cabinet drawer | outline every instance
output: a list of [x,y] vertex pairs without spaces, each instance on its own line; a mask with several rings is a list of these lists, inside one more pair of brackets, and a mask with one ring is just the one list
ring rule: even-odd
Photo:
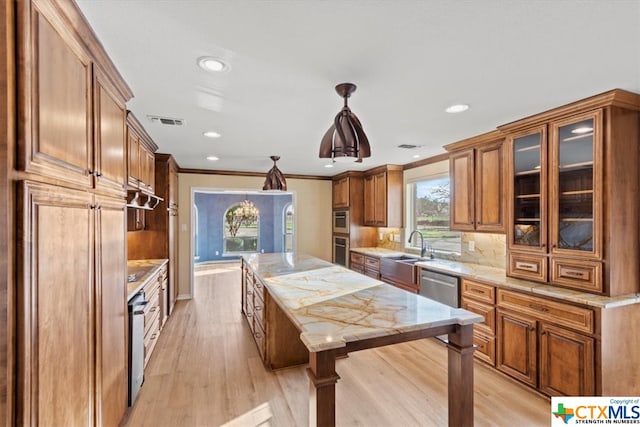
[[497,294],[498,302],[498,306],[502,308],[509,308],[518,313],[525,313],[531,315],[540,320],[574,329],[580,331],[590,333],[594,333],[594,312],[590,309],[575,306],[515,292],[499,289]]
[[262,359],[265,360],[266,351],[265,342],[265,335],[264,331],[260,325],[256,323],[254,330],[253,335],[259,352]]
[[145,306],[144,323],[144,330],[145,336],[152,326],[155,319],[160,313],[159,296],[159,292],[156,291],[150,300],[148,299],[149,303]]
[[350,262],[351,264],[355,264],[364,265],[365,261],[364,262],[365,257],[364,255],[352,252],[350,254]]
[[365,273],[365,270],[363,266],[361,265],[355,264],[351,264],[350,267],[350,269],[356,272],[363,274]]
[[483,322],[475,324],[475,329],[481,330],[489,334],[494,335],[495,333],[495,308],[494,306],[475,301],[463,296],[462,301],[462,308],[482,316],[486,319]]
[[[259,279],[255,279],[254,282],[253,286],[254,292],[254,302],[256,297],[258,298],[262,301],[264,301],[264,285]],[[255,302],[254,303],[255,306]]]
[[462,279],[462,293],[463,297],[467,297],[490,304],[495,304],[495,287],[466,279]]
[[524,254],[509,252],[508,275],[514,277],[543,282],[546,282],[548,278],[547,263],[547,258],[543,255]]
[[145,294],[146,299],[149,300],[149,295],[151,295],[159,289],[160,283],[158,279],[160,275],[156,274],[149,278],[145,284],[143,289]]
[[260,323],[260,324],[264,330],[265,320],[266,316],[265,315],[265,307],[264,303],[261,299],[254,295],[253,309],[254,321]]
[[602,263],[590,261],[580,261],[551,258],[551,282],[555,284],[581,289],[592,292],[602,292]]
[[248,290],[247,292],[246,303],[245,315],[247,319],[249,325],[253,333],[254,327],[254,319],[253,321],[254,313],[254,307],[253,302],[254,304],[253,292],[252,292]]
[[474,355],[479,359],[484,361],[488,363],[492,366],[495,366],[495,355],[496,345],[495,336],[485,334],[477,330],[474,330],[474,334],[473,341],[476,348]]
[[155,319],[147,335],[145,335],[144,344],[144,366],[146,366],[154,349],[158,339],[159,335],[159,322],[160,320],[159,316],[159,312]]
[[375,270],[365,269],[364,274],[375,279],[380,279],[380,276],[379,271]]
[[366,257],[365,258],[365,268],[379,271],[380,267],[380,261],[378,258]]

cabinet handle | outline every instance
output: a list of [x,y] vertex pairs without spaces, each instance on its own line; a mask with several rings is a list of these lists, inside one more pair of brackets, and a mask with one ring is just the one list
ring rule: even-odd
[[99,172],[95,172],[95,176],[97,177],[101,177],[103,175]]
[[152,340],[156,339],[157,338],[157,334],[155,333],[154,332],[150,338]]
[[533,331],[536,329],[532,326],[528,326],[527,329],[529,331]]
[[247,290],[247,294],[248,296],[252,296],[253,294],[253,292],[249,290]]
[[485,293],[484,291],[476,289],[469,289],[469,291],[475,293],[484,295]]
[[256,281],[255,286],[256,288],[261,289],[263,287],[261,283],[257,282]]
[[150,312],[154,312],[156,311],[158,307],[156,306],[155,306],[151,308],[150,311]]
[[256,339],[260,339],[262,338],[262,334],[258,332],[255,334]]
[[257,311],[261,311],[262,309],[262,307],[258,306],[253,308],[255,309],[253,310]]
[[588,273],[580,271],[574,270],[564,270],[561,274],[561,276],[567,276],[574,277],[582,279],[588,279]]
[[546,307],[540,305],[534,304],[529,304],[529,307],[537,311],[544,312],[549,312],[549,309]]
[[254,314],[249,312],[247,313],[246,314],[247,318],[251,318],[253,315]]
[[537,273],[538,271],[538,265],[533,263],[529,263],[518,261],[516,261],[515,266],[518,269],[525,270]]

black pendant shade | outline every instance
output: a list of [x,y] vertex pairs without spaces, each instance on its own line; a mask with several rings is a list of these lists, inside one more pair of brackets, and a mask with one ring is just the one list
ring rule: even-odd
[[362,162],[362,159],[371,156],[369,141],[364,132],[361,124],[358,118],[352,113],[347,104],[347,100],[356,89],[356,85],[351,83],[341,83],[334,88],[338,94],[344,98],[344,107],[337,115],[334,120],[334,124],[331,126],[322,139],[319,152],[319,158],[330,158],[334,160],[349,160],[358,162]]
[[286,191],[287,187],[286,180],[284,174],[277,168],[276,163],[280,158],[279,156],[270,156],[274,163],[273,167],[267,173],[263,188],[263,190],[277,190]]

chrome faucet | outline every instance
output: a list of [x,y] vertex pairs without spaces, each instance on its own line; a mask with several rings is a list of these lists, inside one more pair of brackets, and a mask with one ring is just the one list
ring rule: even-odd
[[424,242],[424,238],[423,234],[419,231],[417,230],[413,230],[410,235],[408,241],[408,243],[411,243],[412,238],[415,233],[416,233],[420,236],[421,242],[421,250],[420,254],[421,258],[424,258],[425,254],[425,250],[426,250]]

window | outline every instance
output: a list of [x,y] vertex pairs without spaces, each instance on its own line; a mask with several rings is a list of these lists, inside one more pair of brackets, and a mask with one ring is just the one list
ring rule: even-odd
[[[407,185],[407,219],[409,227],[407,227],[407,237],[412,230],[419,230],[424,236],[425,246],[437,252],[444,252],[458,255],[461,251],[461,236],[460,232],[449,230],[450,202],[450,186],[448,174],[440,174],[422,178]],[[411,242],[406,244],[408,248],[420,248],[420,238],[415,235]]]
[[283,223],[283,232],[284,234],[283,239],[283,244],[284,252],[292,252],[293,250],[294,221],[294,214],[293,205],[290,203],[284,207]]
[[259,225],[259,210],[254,206],[252,202],[246,200],[241,203],[233,205],[225,212],[224,219],[224,253],[251,252],[257,252],[258,247]]

